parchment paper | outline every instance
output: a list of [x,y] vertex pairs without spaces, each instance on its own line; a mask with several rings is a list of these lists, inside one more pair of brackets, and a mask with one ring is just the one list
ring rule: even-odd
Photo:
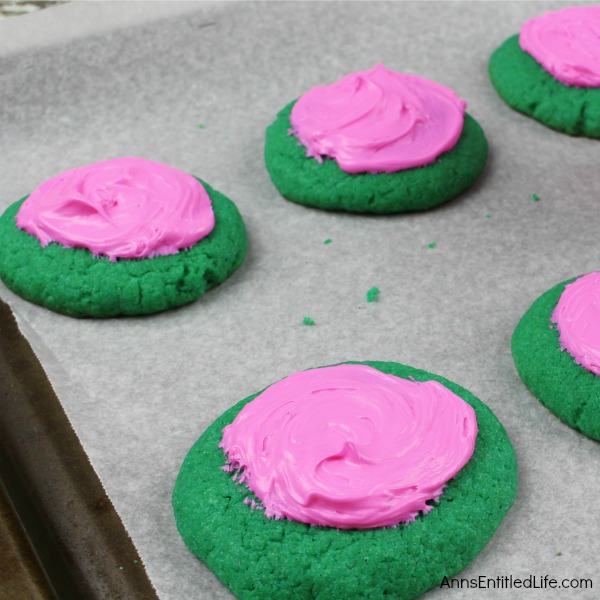
[[[60,6],[51,16],[34,15],[0,23],[1,210],[59,171],[115,156],[140,155],[198,175],[237,202],[247,225],[251,248],[244,266],[228,281],[191,306],[151,317],[104,320],[74,320],[25,302],[1,285],[0,295],[9,302],[47,372],[88,455],[132,537],[161,599],[230,598],[231,594],[184,546],[174,524],[170,499],[178,469],[188,449],[210,423],[231,404],[296,370],[353,359],[393,360],[438,373],[466,387],[488,404],[506,427],[519,459],[519,489],[516,503],[490,543],[461,576],[591,578],[598,588],[600,446],[559,421],[526,390],[516,373],[510,353],[510,339],[516,323],[535,298],[561,280],[600,268],[598,246],[600,174],[600,142],[567,137],[507,108],[488,81],[487,63],[490,53],[528,18],[560,5],[543,3],[358,3],[295,3],[187,4],[136,25],[126,18],[120,25],[111,3]],[[376,62],[432,79],[455,89],[485,130],[491,147],[487,170],[478,184],[457,200],[424,214],[377,217],[325,213],[286,202],[275,191],[262,164],[264,131],[281,107],[314,85],[333,82],[348,72],[371,68]],[[593,598],[599,590],[437,590],[426,598]],[[39,26],[29,48],[26,35],[31,18],[41,18],[82,32],[62,42],[51,36],[46,45]],[[367,304],[365,294],[374,285],[382,291],[377,302]],[[112,19],[109,28],[94,25],[103,10]],[[123,557],[123,569],[138,568],[130,557]],[[306,315],[316,320],[312,328],[301,323]]]

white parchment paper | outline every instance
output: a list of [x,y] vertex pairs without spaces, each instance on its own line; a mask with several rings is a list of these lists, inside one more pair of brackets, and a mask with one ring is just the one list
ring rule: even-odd
[[[438,373],[469,389],[490,406],[507,429],[520,461],[518,500],[493,539],[461,576],[589,578],[600,588],[599,553],[600,446],[563,424],[530,395],[519,379],[510,354],[510,336],[521,315],[542,292],[568,277],[599,269],[600,142],[567,137],[510,110],[495,93],[486,74],[490,53],[528,18],[558,5],[543,2],[270,3],[179,3],[152,18],[152,4],[143,3],[149,15],[138,23],[125,3],[91,3],[67,5],[0,23],[0,205],[3,209],[61,170],[116,156],[141,155],[198,175],[236,202],[247,224],[251,250],[244,265],[231,279],[192,305],[152,317],[78,321],[25,302],[0,286],[46,370],[91,461],[139,551],[160,598],[231,598],[231,594],[185,547],[176,530],[169,499],[180,464],[196,438],[225,408],[293,371],[345,360],[393,360]],[[271,184],[262,162],[264,131],[282,106],[312,86],[332,82],[349,72],[371,68],[376,62],[438,81],[455,89],[484,129],[491,145],[487,170],[478,184],[457,200],[427,213],[382,217],[330,214],[283,201]],[[599,590],[435,590],[427,598],[594,599]],[[57,25],[78,35],[44,35],[44,24]],[[374,285],[382,290],[377,302],[367,304],[365,294]],[[131,557],[123,557],[123,569],[138,568]],[[313,328],[301,324],[306,315],[316,320]]]

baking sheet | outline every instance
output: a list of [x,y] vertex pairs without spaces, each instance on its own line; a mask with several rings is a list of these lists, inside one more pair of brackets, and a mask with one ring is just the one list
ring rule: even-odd
[[[157,20],[119,26],[110,3],[90,4],[109,13],[115,24],[98,31],[82,17],[82,4],[52,8],[67,25],[86,27],[89,34],[43,45],[1,47],[7,23],[0,23],[0,173],[2,210],[59,171],[114,156],[138,155],[167,163],[202,177],[237,203],[247,225],[251,249],[244,265],[232,278],[191,306],[155,316],[101,321],[71,319],[27,303],[0,285],[0,295],[8,302],[46,370],[83,445],[136,546],[160,598],[231,598],[231,594],[182,544],[173,521],[170,496],[181,461],[197,437],[225,408],[293,371],[344,360],[393,360],[438,373],[469,389],[490,406],[507,429],[519,459],[519,491],[515,505],[489,544],[461,576],[587,578],[598,588],[600,446],[561,423],[528,393],[517,376],[510,353],[510,337],[519,318],[537,296],[563,279],[598,268],[597,238],[600,147],[597,141],[571,138],[550,130],[506,107],[491,88],[486,71],[489,54],[527,18],[562,5],[553,3],[275,2],[265,3],[186,4]],[[378,63],[436,80],[455,89],[484,129],[490,143],[489,163],[481,182],[457,200],[424,214],[377,217],[324,213],[283,201],[270,183],[262,158],[264,131],[280,108],[309,88]],[[593,590],[517,590],[437,589],[427,598],[593,598]],[[367,304],[365,294],[375,284],[382,292],[377,302]],[[32,16],[21,18],[10,27],[26,29]],[[302,325],[304,315],[316,320],[313,328]]]
[[[8,305],[0,299],[0,481],[0,496],[6,496],[8,513],[5,517],[16,524],[6,529],[7,539],[0,539],[0,597],[4,599],[46,600],[60,598],[156,600],[156,595],[143,568],[125,571],[118,568],[123,563],[139,562],[137,552],[78,439],[40,363],[20,330]],[[23,548],[18,556],[3,555],[2,549]]]

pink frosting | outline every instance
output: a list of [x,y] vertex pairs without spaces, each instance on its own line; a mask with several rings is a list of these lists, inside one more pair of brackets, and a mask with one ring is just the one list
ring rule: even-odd
[[545,14],[527,21],[521,28],[519,42],[522,49],[533,57],[541,66],[558,80],[566,85],[584,87],[600,87],[600,6],[576,6]]
[[600,272],[594,272],[579,278],[566,286],[552,315],[551,321],[557,324],[561,348],[568,351],[581,366],[597,375],[600,375]]
[[478,431],[473,408],[437,381],[416,382],[389,375],[364,365],[339,365],[295,373],[269,387],[243,408],[232,423],[224,428],[220,446],[227,455],[228,471],[238,471],[239,481],[245,483],[261,502],[267,516],[344,529],[392,526],[413,520],[421,512],[426,513],[433,508],[427,501],[438,500],[446,484],[468,462],[473,452]]
[[321,161],[323,156],[334,158],[342,170],[351,173],[370,172],[392,172],[430,164],[440,155],[454,147],[462,132],[466,103],[448,88],[424,78],[392,71],[379,64],[371,70],[349,74],[334,84],[316,87],[305,94],[294,105],[291,115],[292,131],[307,149],[307,155]]
[[177,253],[181,249],[189,248],[212,231],[214,224],[214,215],[210,199],[205,189],[194,177],[163,164],[139,158],[117,158],[66,171],[40,185],[24,202],[16,216],[17,226],[38,238],[43,247],[54,241],[68,247],[81,247],[89,249],[94,255],[106,255],[113,261],[119,258],[143,258]]

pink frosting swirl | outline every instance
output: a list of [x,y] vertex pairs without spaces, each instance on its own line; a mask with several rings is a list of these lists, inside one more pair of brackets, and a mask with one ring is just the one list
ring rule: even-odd
[[600,87],[600,6],[576,6],[545,14],[527,21],[521,28],[519,42],[522,49],[529,54],[547,71],[558,80],[566,85],[584,87]]
[[600,272],[594,272],[581,277],[566,286],[552,315],[551,321],[557,325],[561,349],[566,350],[574,357],[575,362],[597,375],[600,375]]
[[24,202],[17,213],[17,226],[38,238],[43,247],[54,241],[68,247],[81,247],[89,249],[94,255],[106,255],[112,262],[118,258],[141,258],[171,254],[190,247],[210,233],[214,226],[214,215],[210,198],[201,183],[192,176],[160,163],[138,158],[131,157],[113,159],[66,171],[40,185]]
[[323,156],[335,158],[341,170],[351,173],[367,172],[372,173],[385,172],[389,173],[430,164],[440,155],[454,147],[462,132],[466,103],[448,88],[423,78],[393,71],[378,63],[372,70],[349,74],[334,84],[316,87],[304,94],[294,105],[291,114],[292,131],[307,149],[307,155],[321,161]]
[[392,526],[413,520],[421,512],[426,513],[433,508],[426,502],[439,499],[445,485],[469,460],[474,450],[477,428],[474,409],[437,381],[416,382],[385,374],[369,366],[345,364],[295,373],[269,387],[243,408],[232,423],[224,428],[220,446],[227,455],[228,470],[239,470],[240,479],[261,501],[267,517],[286,518],[315,525],[323,525],[344,529]]

